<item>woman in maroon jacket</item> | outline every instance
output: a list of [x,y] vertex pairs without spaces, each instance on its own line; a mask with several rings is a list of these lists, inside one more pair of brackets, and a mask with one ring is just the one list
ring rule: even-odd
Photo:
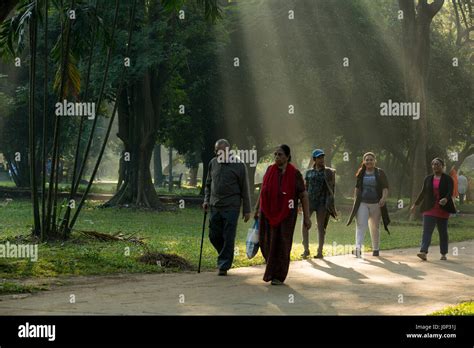
[[416,201],[411,208],[413,214],[416,208],[421,202],[420,210],[423,214],[423,233],[420,251],[417,256],[426,261],[431,239],[435,226],[437,226],[440,238],[440,246],[441,260],[447,260],[446,255],[448,252],[448,220],[451,213],[456,213],[456,209],[452,197],[453,189],[454,185],[451,177],[443,172],[444,162],[441,158],[434,158],[431,163],[433,172],[434,173],[425,177],[423,187]]

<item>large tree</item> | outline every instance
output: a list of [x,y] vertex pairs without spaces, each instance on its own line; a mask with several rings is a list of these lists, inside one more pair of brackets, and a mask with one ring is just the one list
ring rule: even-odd
[[427,172],[428,162],[427,154],[428,140],[428,131],[427,84],[429,68],[431,44],[430,40],[431,24],[433,19],[443,6],[445,0],[436,0],[429,4],[427,0],[418,0],[415,5],[415,0],[399,0],[400,11],[403,11],[403,39],[405,92],[406,102],[418,102],[420,106],[420,118],[412,126],[412,158],[411,167],[413,172],[411,185],[411,202],[414,202]]
[[[162,7],[159,2],[143,3],[135,28],[142,39],[132,53],[131,59],[136,65],[127,86],[117,98],[118,102],[119,130],[117,136],[123,141],[124,149],[122,163],[124,170],[123,182],[114,196],[104,206],[130,205],[161,209],[161,204],[152,181],[150,165],[154,148],[158,138],[160,128],[164,126],[178,128],[183,125],[182,120],[188,117],[180,114],[181,105],[190,109],[184,89],[181,69],[186,66],[189,70],[190,50],[186,43],[189,35],[187,25],[180,25],[180,19],[175,11],[169,12],[166,5]],[[171,133],[177,137],[169,137],[170,132],[162,131],[165,135],[159,141],[173,145],[173,140],[183,137],[184,129],[179,129],[179,134]],[[188,22],[193,7],[183,7]],[[195,20],[204,23],[205,9],[204,14]],[[217,18],[217,11],[207,14],[212,18]],[[206,2],[212,5],[212,1]],[[186,149],[191,150],[189,145]]]

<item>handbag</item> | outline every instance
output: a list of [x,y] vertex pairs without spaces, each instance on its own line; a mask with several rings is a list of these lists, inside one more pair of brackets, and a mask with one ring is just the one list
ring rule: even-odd
[[259,249],[259,236],[258,223],[258,219],[255,219],[255,222],[252,228],[251,227],[248,231],[246,242],[246,252],[248,259],[252,259],[257,253]]

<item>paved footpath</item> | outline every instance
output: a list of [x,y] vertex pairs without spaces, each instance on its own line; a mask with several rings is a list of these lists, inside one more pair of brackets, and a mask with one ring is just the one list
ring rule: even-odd
[[[439,261],[439,246],[431,246],[428,262],[423,262],[416,257],[417,248],[382,251],[380,259],[367,254],[362,260],[349,255],[327,257],[323,260],[312,259],[292,262],[285,285],[273,286],[262,281],[264,266],[260,266],[231,269],[227,277],[218,277],[215,272],[159,274],[144,274],[69,278],[64,286],[55,287],[51,290],[28,295],[10,295],[0,296],[0,315],[126,315],[130,314],[147,315],[238,315],[264,314],[271,315],[423,315],[466,300],[474,300],[474,240],[449,244],[451,249],[458,247],[458,256],[448,255],[448,261]],[[70,303],[71,294],[75,296],[75,303]]]

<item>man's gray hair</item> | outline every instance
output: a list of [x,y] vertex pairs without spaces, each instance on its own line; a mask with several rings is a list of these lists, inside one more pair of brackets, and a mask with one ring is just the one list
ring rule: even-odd
[[228,140],[224,139],[220,139],[216,141],[215,145],[218,146],[222,144],[224,144],[227,146],[225,147],[230,147],[230,144]]

